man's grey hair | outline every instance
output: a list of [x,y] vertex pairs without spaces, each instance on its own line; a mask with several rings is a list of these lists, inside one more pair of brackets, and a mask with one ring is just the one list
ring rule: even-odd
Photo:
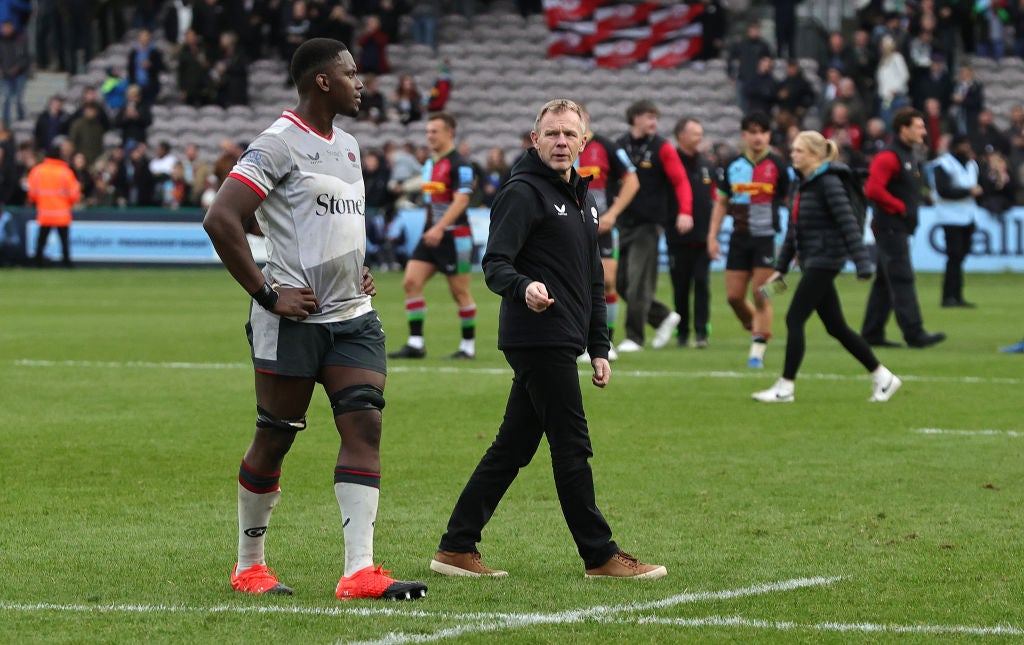
[[581,134],[586,134],[588,129],[586,119],[583,111],[577,103],[568,99],[556,99],[547,102],[540,110],[535,120],[534,128],[534,132],[538,132],[540,122],[545,114],[549,112],[556,113],[561,113],[569,111],[576,113],[579,117],[581,122]]

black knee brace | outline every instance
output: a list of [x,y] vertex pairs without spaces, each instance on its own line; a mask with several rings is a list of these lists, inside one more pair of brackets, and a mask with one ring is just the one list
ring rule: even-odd
[[383,396],[383,390],[375,386],[367,384],[361,384],[347,387],[331,395],[330,400],[335,416],[350,412],[366,410],[382,410],[385,406],[385,400]]
[[258,412],[256,424],[257,428],[271,428],[295,432],[306,429],[306,420],[305,416],[294,419],[281,419],[272,415],[261,406],[257,405],[257,412]]

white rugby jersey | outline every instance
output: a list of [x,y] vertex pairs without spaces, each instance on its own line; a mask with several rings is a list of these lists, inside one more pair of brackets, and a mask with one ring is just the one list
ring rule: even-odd
[[303,322],[322,323],[348,320],[371,311],[370,297],[361,293],[362,268],[365,254],[365,191],[361,168],[360,151],[355,138],[335,126],[327,137],[322,136],[291,110],[285,110],[281,117],[254,139],[229,175],[246,184],[264,199],[255,214],[266,239],[268,261],[263,270],[269,283],[290,287],[310,287],[320,300],[321,309]]

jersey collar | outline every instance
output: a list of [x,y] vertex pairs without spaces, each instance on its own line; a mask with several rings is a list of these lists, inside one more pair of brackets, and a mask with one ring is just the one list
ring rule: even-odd
[[322,134],[309,124],[302,119],[298,114],[291,110],[284,110],[281,117],[290,121],[301,130],[314,135],[329,143],[333,142],[334,136],[333,130],[327,135]]

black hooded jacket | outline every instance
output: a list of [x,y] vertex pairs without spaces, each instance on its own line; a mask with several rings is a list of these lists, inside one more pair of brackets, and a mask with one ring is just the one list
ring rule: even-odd
[[[593,358],[607,358],[610,345],[605,318],[603,271],[597,244],[598,212],[594,198],[588,192],[589,178],[580,177],[573,168],[569,183],[541,161],[536,150],[531,148],[512,168],[510,178],[497,193],[491,211],[489,238],[482,264],[487,286],[503,298],[500,309],[498,346],[501,350],[546,347],[570,347],[579,354],[586,348]],[[530,310],[525,303],[526,288],[533,281],[542,282],[555,303],[541,314]]]
[[776,263],[776,270],[785,274],[794,258],[798,257],[801,267],[839,271],[849,258],[853,259],[858,277],[869,277],[872,273],[872,266],[869,254],[863,242],[863,231],[854,214],[841,175],[853,172],[843,164],[832,162],[825,168],[800,181],[794,191],[791,201],[793,205],[786,237]]

